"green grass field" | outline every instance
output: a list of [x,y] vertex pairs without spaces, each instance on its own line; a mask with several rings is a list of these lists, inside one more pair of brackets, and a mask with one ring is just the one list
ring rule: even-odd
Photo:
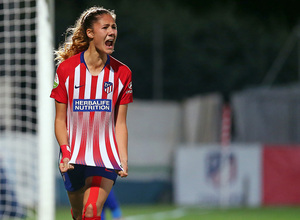
[[[276,207],[254,208],[241,208],[219,209],[215,208],[211,209],[207,208],[201,208],[179,207],[163,205],[157,205],[153,206],[122,206],[123,213],[126,220],[194,220],[300,220],[300,207]],[[56,220],[66,220],[71,219],[69,208],[58,208],[56,214]],[[107,220],[111,220],[109,213],[107,214]]]

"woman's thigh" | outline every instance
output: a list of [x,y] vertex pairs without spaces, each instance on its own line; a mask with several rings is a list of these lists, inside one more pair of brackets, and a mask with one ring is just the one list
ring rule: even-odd
[[103,208],[103,206],[111,190],[114,183],[114,181],[113,180],[98,176],[91,176],[86,179],[85,189],[83,202],[84,210],[88,216],[100,216]]
[[76,191],[70,192],[68,192],[68,194],[69,200],[72,208],[73,216],[76,218],[80,216],[80,217],[82,216],[83,204],[84,194],[85,190],[86,189],[82,188]]

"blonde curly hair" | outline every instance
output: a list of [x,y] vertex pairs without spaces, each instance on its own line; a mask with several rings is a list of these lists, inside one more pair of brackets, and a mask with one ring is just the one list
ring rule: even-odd
[[74,27],[68,28],[65,35],[66,35],[65,42],[60,46],[59,46],[58,50],[54,51],[55,57],[55,61],[59,64],[70,57],[88,49],[90,40],[85,31],[90,28],[92,29],[93,25],[97,20],[99,15],[106,14],[110,14],[116,21],[116,15],[113,10],[106,9],[102,7],[98,7],[94,6],[84,11],[76,22]]

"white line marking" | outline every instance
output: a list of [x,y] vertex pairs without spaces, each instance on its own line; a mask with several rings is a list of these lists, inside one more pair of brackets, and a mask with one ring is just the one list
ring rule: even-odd
[[155,220],[162,220],[167,218],[170,219],[177,219],[186,215],[186,213],[184,209],[176,209],[174,210],[173,210],[161,212],[154,213],[150,214],[146,214],[131,216],[125,217],[125,220],[144,220],[148,219]]
[[[177,209],[153,213],[136,215],[132,216],[128,216],[123,219],[125,220],[158,220],[173,219],[177,219],[188,215],[188,209],[184,208],[179,208]],[[205,211],[200,209],[198,213],[197,211],[197,215],[206,215],[210,213],[210,211],[205,210]]]

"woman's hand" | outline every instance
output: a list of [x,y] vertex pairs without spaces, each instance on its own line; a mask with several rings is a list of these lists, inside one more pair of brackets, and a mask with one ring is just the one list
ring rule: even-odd
[[66,172],[70,169],[74,169],[74,166],[71,164],[69,164],[69,158],[65,158],[60,162],[59,167],[59,168],[62,173]]
[[128,175],[128,166],[127,162],[122,162],[122,166],[123,170],[118,170],[117,173],[121,178],[129,176]]

